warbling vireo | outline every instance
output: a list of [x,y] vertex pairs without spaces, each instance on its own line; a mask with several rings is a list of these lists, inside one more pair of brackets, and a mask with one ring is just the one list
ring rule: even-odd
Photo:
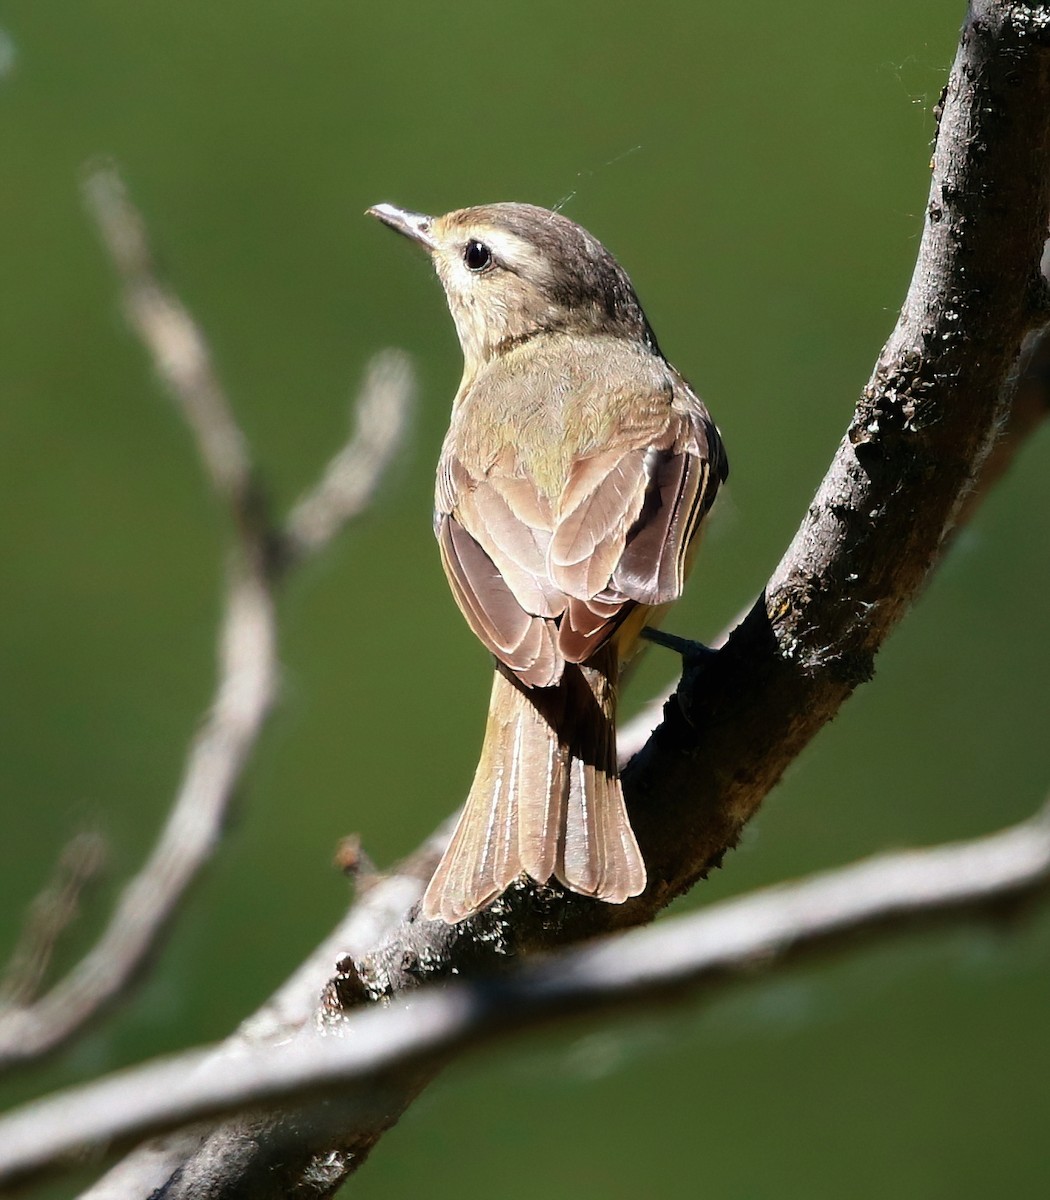
[[573,891],[616,904],[644,891],[646,869],[626,812],[617,769],[615,718],[617,680],[641,633],[681,593],[695,536],[729,468],[719,434],[700,398],[662,354],[627,275],[596,238],[562,215],[526,204],[506,203],[467,208],[434,218],[382,203],[368,212],[428,250],[446,294],[466,361],[436,477],[435,531],[452,592],[472,630],[495,657],[496,670],[482,754],[462,817],[423,898],[423,916],[455,923],[489,904],[523,873],[542,884],[553,876]]

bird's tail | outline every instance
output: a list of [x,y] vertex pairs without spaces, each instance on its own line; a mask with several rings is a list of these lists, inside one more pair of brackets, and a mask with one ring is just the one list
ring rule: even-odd
[[465,808],[450,843],[423,897],[423,916],[455,924],[493,901],[523,872],[542,884],[554,876],[571,890],[617,904],[645,889],[646,869],[626,813],[616,762],[615,709],[618,665],[616,649],[609,644],[585,665],[567,664],[562,680],[552,688],[527,689],[501,668],[495,676],[481,758]]

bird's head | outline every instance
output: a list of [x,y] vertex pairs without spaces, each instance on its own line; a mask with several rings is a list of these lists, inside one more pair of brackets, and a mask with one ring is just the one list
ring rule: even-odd
[[464,354],[467,373],[473,373],[484,364],[541,334],[605,335],[633,339],[658,354],[656,343],[628,276],[602,244],[579,225],[557,213],[528,204],[501,203],[456,210],[435,218],[382,203],[368,210],[369,214],[423,246],[429,253],[444,288]]

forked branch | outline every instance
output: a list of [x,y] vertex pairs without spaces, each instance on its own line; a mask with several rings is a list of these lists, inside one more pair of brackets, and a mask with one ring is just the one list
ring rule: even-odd
[[202,724],[189,747],[181,781],[166,822],[147,861],[122,892],[110,922],[93,948],[39,999],[0,1007],[0,1069],[26,1063],[65,1044],[105,1009],[127,994],[176,916],[187,891],[211,857],[219,841],[228,807],[274,702],[278,685],[275,585],[286,568],[323,549],[347,522],[364,510],[405,433],[413,380],[405,356],[390,350],[372,360],[355,407],[356,430],[325,471],[319,483],[296,504],[284,528],[271,516],[245,439],[215,371],[204,335],[182,302],[156,275],[143,221],[113,168],[95,170],[86,180],[85,197],[120,279],[125,307],[160,380],[192,434],[209,482],[230,514],[235,535],[227,563],[216,689]]

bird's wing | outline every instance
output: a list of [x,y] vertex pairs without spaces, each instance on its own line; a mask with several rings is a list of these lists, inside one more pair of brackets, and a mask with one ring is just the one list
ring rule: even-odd
[[728,464],[721,438],[702,403],[689,390],[679,389],[665,436],[660,444],[652,446],[643,507],[628,536],[609,583],[613,589],[641,603],[658,606],[674,600],[681,594],[687,570],[688,549],[719,488],[728,476]]
[[559,649],[568,661],[584,661],[616,628],[634,604],[653,606],[669,603],[681,594],[687,568],[688,548],[727,471],[720,438],[702,403],[682,384],[660,428],[650,430],[646,444],[628,446],[576,462],[562,499],[560,519],[552,539],[550,557],[553,578],[571,598],[559,629]]
[[556,647],[557,630],[554,621],[526,611],[478,540],[451,513],[438,515],[436,528],[441,557],[454,596],[469,625],[481,642],[528,686],[553,686],[560,678],[564,663]]
[[[456,600],[473,630],[485,646],[529,686],[550,686],[560,678],[564,662],[584,662],[604,643],[636,604],[661,605],[679,596],[684,580],[687,547],[725,472],[720,439],[703,406],[684,384],[665,395],[620,396],[617,406],[625,416],[610,423],[611,435],[593,439],[601,448],[572,457],[559,489],[546,490],[530,475],[528,455],[509,443],[483,455],[461,448],[450,434],[443,453],[437,487],[436,530],[443,562]],[[595,401],[584,394],[575,401],[578,412]]]

